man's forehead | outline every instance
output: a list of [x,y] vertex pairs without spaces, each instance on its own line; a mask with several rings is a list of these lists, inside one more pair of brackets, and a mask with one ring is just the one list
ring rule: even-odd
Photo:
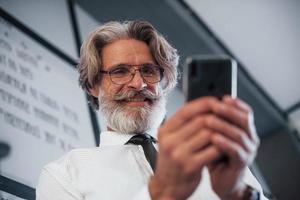
[[148,46],[145,42],[133,39],[122,39],[114,42],[105,46],[102,51],[102,55],[101,57],[102,61],[103,69],[105,69],[121,64],[133,64],[154,63],[154,60],[152,55]]

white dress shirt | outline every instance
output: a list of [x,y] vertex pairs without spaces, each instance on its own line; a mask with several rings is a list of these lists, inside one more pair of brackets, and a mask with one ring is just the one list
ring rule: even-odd
[[[119,133],[106,131],[101,134],[101,143],[100,147],[85,149],[79,149],[73,150],[61,158],[45,166],[42,170],[36,192],[37,200],[116,200],[139,199],[146,200],[151,199],[148,190],[148,181],[153,172],[144,155],[143,148],[139,145],[123,145],[133,136]],[[197,199],[210,200],[219,199],[211,188],[207,168],[203,172],[201,182],[196,190],[190,198],[190,200]],[[248,169],[244,182],[261,191],[261,187],[249,170]]]

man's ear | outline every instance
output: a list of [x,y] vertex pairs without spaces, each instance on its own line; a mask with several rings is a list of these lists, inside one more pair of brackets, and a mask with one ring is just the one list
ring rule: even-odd
[[89,94],[95,97],[96,98],[98,98],[99,92],[99,85],[95,85],[93,88],[89,89]]

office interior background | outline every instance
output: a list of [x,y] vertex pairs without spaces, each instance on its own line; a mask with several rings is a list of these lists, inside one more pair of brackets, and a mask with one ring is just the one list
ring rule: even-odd
[[[92,0],[88,1],[80,0],[0,0],[0,172],[0,198],[5,199],[34,199],[34,192],[42,166],[51,161],[58,158],[73,148],[92,147],[101,143],[99,136],[100,130],[105,130],[105,122],[97,112],[93,112],[89,106],[85,95],[78,86],[78,75],[75,68],[78,59],[81,43],[94,28],[110,20],[119,21],[137,19],[149,20],[178,50],[181,56],[180,71],[185,67],[185,59],[192,55],[229,55],[238,61],[238,96],[253,107],[256,125],[261,142],[257,157],[251,169],[261,183],[266,195],[271,199],[294,199],[298,193],[297,189],[300,184],[300,133],[300,65],[300,1],[294,0],[259,0],[247,1],[229,0],[225,1],[209,0],[118,0],[102,1]],[[167,117],[171,116],[185,101],[182,89],[182,79],[176,89],[170,94],[167,106]]]

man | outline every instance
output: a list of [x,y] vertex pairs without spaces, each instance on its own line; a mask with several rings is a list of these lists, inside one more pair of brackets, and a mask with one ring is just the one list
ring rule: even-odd
[[[79,66],[80,84],[90,96],[92,105],[100,110],[107,122],[107,131],[101,133],[101,146],[96,148],[74,150],[59,160],[51,163],[43,169],[37,189],[37,199],[62,199],[66,200],[93,199],[164,199],[168,200],[183,199],[259,199],[258,194],[254,191],[262,189],[247,168],[253,162],[259,142],[254,127],[251,108],[245,103],[240,100],[227,97],[220,101],[212,97],[198,99],[184,105],[169,119],[160,127],[162,121],[165,115],[166,94],[176,85],[177,75],[178,55],[176,50],[156,31],[152,25],[144,21],[130,21],[125,23],[111,22],[103,25],[90,34],[82,46]],[[132,138],[144,136],[153,140],[147,133],[157,132],[158,138],[158,152],[156,164],[150,163],[144,146],[132,144]]]

